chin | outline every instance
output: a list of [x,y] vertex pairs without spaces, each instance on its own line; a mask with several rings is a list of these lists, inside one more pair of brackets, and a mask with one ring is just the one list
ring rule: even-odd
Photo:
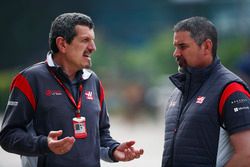
[[183,73],[185,72],[183,71],[185,71],[183,67],[179,66],[178,67],[178,72]]
[[92,65],[92,63],[90,62],[84,62],[86,63],[82,63],[82,68],[86,69],[90,69]]
[[86,69],[90,69],[91,68],[91,64],[87,64],[89,65],[84,65],[83,68]]

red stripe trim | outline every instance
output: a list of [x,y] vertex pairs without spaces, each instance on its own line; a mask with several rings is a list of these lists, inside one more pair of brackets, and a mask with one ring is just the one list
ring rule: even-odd
[[249,98],[250,96],[250,95],[248,91],[244,88],[244,86],[236,82],[232,82],[234,83],[231,83],[228,85],[227,86],[224,90],[220,99],[219,106],[219,112],[222,117],[222,111],[225,103],[229,96],[236,92],[241,92],[248,96]]
[[11,92],[14,87],[14,83],[15,83],[17,79],[20,74],[18,75],[16,75],[13,80],[10,87],[10,90]]
[[102,110],[104,98],[104,89],[100,80],[100,98],[99,96],[101,110]]
[[31,87],[28,81],[25,77],[20,74],[16,76],[13,81],[11,85],[11,90],[15,88],[17,88],[21,91],[23,92],[23,93],[28,99],[31,104],[34,111],[35,111],[36,107],[36,103],[34,95]]

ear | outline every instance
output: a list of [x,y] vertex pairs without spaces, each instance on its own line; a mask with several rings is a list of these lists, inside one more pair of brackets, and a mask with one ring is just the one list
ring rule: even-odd
[[66,40],[64,38],[59,36],[59,37],[56,38],[56,44],[59,51],[60,52],[65,53],[66,49]]
[[212,54],[212,50],[213,44],[211,40],[209,39],[207,39],[203,42],[202,47],[204,51],[204,53],[205,55]]

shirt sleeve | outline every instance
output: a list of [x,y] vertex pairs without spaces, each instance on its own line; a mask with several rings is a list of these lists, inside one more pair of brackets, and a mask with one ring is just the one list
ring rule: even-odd
[[235,82],[233,82],[228,85],[224,90],[222,94],[219,106],[219,111],[226,129],[230,135],[234,133],[248,129],[250,129],[250,101],[249,96],[250,98],[249,92],[242,84]]
[[117,162],[115,160],[111,159],[110,155],[109,151],[110,153],[110,148],[108,147],[101,147],[100,150],[100,156],[103,161],[110,162]]
[[[101,109],[100,116],[100,120],[99,124],[100,128],[100,134],[101,150],[102,151],[101,154],[103,154],[108,153],[109,159],[110,160],[103,158],[103,160],[108,161],[118,162],[114,159],[113,154],[113,152],[120,143],[115,140],[111,137],[109,129],[110,127],[109,116],[108,114],[106,105],[104,97],[104,90],[100,81],[100,103]],[[101,157],[106,157],[103,155],[101,155]],[[107,149],[104,149],[105,148]],[[106,156],[107,158],[107,155]]]
[[13,81],[11,87],[11,91],[10,95],[5,112],[0,133],[0,144],[2,148],[9,152],[24,155],[39,155],[50,152],[47,143],[47,136],[37,136],[33,128],[33,121],[32,121],[34,114],[36,106],[36,102],[34,94],[28,80],[20,73]]

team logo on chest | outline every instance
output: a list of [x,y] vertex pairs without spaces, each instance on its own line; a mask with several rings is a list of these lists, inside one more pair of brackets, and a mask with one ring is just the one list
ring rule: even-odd
[[198,96],[196,100],[197,105],[198,104],[202,104],[204,101],[206,97],[202,96]]
[[93,100],[94,99],[92,91],[85,91],[85,98],[88,100]]
[[48,96],[58,96],[62,95],[62,94],[61,90],[54,90],[48,89],[45,91],[45,95]]

